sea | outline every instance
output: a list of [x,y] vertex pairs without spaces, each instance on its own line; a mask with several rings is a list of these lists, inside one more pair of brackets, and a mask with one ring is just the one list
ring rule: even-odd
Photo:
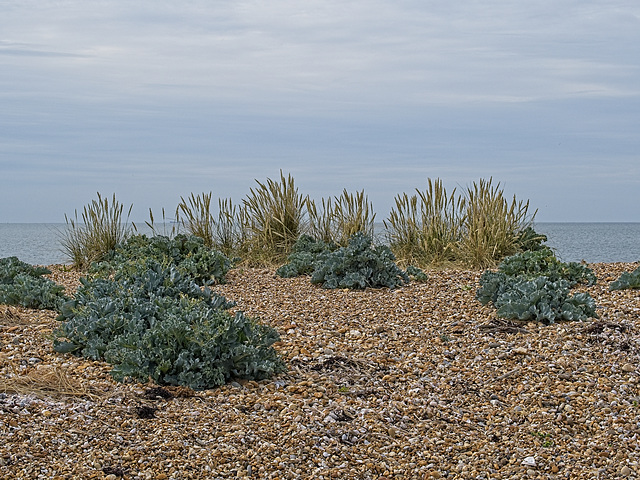
[[[536,232],[546,235],[548,239],[546,244],[554,250],[558,258],[565,262],[609,263],[618,262],[640,262],[640,223],[540,223],[533,225]],[[68,264],[70,260],[62,250],[61,237],[68,226],[64,223],[0,223],[0,258],[15,256],[26,263],[37,265]],[[151,231],[146,225],[138,227],[138,232],[150,235]]]

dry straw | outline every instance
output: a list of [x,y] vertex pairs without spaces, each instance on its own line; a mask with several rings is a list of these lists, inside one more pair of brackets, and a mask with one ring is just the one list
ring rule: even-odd
[[96,400],[104,397],[105,393],[101,392],[94,388],[82,378],[76,378],[65,368],[58,366],[42,366],[22,375],[18,374],[14,371],[12,376],[0,378],[0,392],[24,395],[34,395],[40,398],[82,397]]

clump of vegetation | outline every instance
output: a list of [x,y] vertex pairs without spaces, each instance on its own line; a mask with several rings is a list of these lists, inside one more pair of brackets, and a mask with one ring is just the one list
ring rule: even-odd
[[336,250],[323,255],[321,261],[317,262],[316,267],[311,277],[311,283],[320,284],[325,288],[347,288],[358,289],[382,287],[395,288],[409,283],[409,276],[396,265],[394,255],[388,247],[383,245],[373,247],[371,238],[361,233],[357,233],[350,238],[346,247],[341,247]]
[[383,245],[374,246],[371,237],[361,233],[355,233],[348,241],[346,246],[341,247],[332,242],[328,243],[306,235],[301,236],[295,244],[286,264],[275,270],[278,275],[285,278],[289,278],[301,275],[310,275],[312,284],[320,284],[325,288],[344,288],[359,289],[384,287],[393,288],[401,286],[409,282],[411,277],[418,281],[426,281],[428,277],[422,270],[414,266],[408,267],[406,272],[402,271],[396,264],[394,255],[388,247]]
[[636,289],[640,289],[640,266],[632,272],[625,272],[621,274],[619,278],[610,284],[610,290]]
[[10,305],[22,306],[28,308],[58,310],[61,304],[68,299],[64,296],[64,287],[43,276],[52,273],[49,269],[42,267],[36,267],[21,261],[15,256],[0,259],[0,303]]
[[172,238],[165,236],[155,236],[150,238],[145,235],[135,235],[118,245],[104,257],[101,262],[93,264],[90,273],[107,276],[129,263],[131,259],[154,259],[160,264],[165,266],[172,265],[182,274],[187,275],[195,282],[201,285],[210,285],[216,283],[223,283],[229,270],[232,266],[232,261],[221,253],[206,246],[202,238],[194,235],[178,234]]
[[497,314],[500,318],[523,320],[534,320],[548,324],[563,320],[578,320],[583,321],[589,318],[597,318],[595,300],[587,293],[570,294],[570,282],[562,280],[551,281],[548,277],[542,276],[532,278],[524,276],[509,276],[501,272],[485,271],[480,279],[481,287],[477,290],[476,297],[482,304],[492,303],[497,310]]
[[530,247],[537,248],[546,237],[536,234],[531,225],[536,214],[529,215],[529,203],[518,202],[515,197],[511,202],[507,201],[499,184],[493,187],[492,180],[481,180],[466,189],[463,195],[457,195],[455,188],[449,195],[440,179],[428,180],[428,188],[424,191],[416,190],[416,194],[411,196],[405,194],[396,197],[395,207],[384,224],[387,231],[387,241],[401,264],[433,265],[462,264],[466,266],[487,268],[493,266],[505,257]]
[[318,238],[326,243],[334,243],[340,246],[346,246],[350,238],[358,232],[373,238],[374,231],[375,214],[371,203],[363,190],[353,194],[344,189],[342,195],[332,198],[322,199],[322,210],[318,211],[314,201],[309,200],[308,205],[310,222],[309,231],[314,238]]
[[424,265],[452,263],[458,259],[458,243],[462,235],[462,224],[460,200],[455,198],[455,188],[449,196],[440,179],[433,181],[429,178],[427,190],[423,191],[417,190],[415,195],[410,196],[405,193],[395,198],[395,207],[391,212],[388,219],[384,223],[387,233],[387,241],[400,263]]
[[498,271],[510,276],[525,276],[528,278],[534,278],[540,276],[545,276],[552,282],[563,279],[567,281],[571,287],[579,283],[589,285],[594,285],[597,279],[592,270],[585,265],[575,262],[566,263],[559,261],[551,249],[545,246],[544,248],[519,253],[506,258],[499,264]]
[[203,285],[220,274],[204,274],[198,265],[195,273],[185,266],[184,252],[193,247],[200,251],[205,248],[202,240],[194,241],[194,237],[160,238],[149,241],[143,237],[133,237],[132,242],[121,246],[104,266],[97,264],[94,269],[100,274],[83,278],[74,299],[62,304],[60,317],[61,325],[54,333],[54,350],[63,353],[70,352],[87,358],[106,360],[114,365],[112,374],[119,382],[131,377],[145,382],[150,379],[159,384],[184,385],[198,390],[218,386],[233,378],[262,379],[284,370],[285,366],[272,345],[280,338],[273,328],[263,325],[239,312],[232,314],[227,310],[235,305]]
[[233,204],[232,199],[218,199],[218,212],[216,217],[211,210],[211,202],[212,192],[196,195],[192,195],[187,199],[182,198],[176,210],[176,222],[184,228],[186,232],[203,239],[205,246],[213,248],[230,257],[235,257],[243,253],[247,243],[246,229],[249,223],[246,218],[244,210]]
[[307,226],[306,221],[308,198],[299,193],[292,176],[283,177],[282,171],[280,182],[269,179],[264,183],[258,182],[258,187],[250,189],[250,193],[243,201],[243,210],[245,214],[247,236],[247,252],[254,262],[267,263],[282,263],[286,258],[298,237],[306,231]]
[[[376,216],[364,190],[354,193],[343,190],[341,195],[322,199],[318,203],[298,191],[292,176],[281,171],[279,180],[256,181],[257,185],[237,206],[229,199],[218,199],[218,213],[212,212],[212,192],[181,197],[169,236],[163,221],[164,235],[172,238],[180,229],[203,239],[205,246],[218,250],[230,258],[237,258],[251,265],[281,265],[293,251],[293,246],[300,236],[307,235],[327,243],[345,247],[356,232],[375,239],[374,223]],[[452,265],[491,268],[504,258],[520,251],[540,250],[547,237],[536,233],[532,226],[535,213],[529,215],[529,202],[506,199],[499,184],[494,186],[491,179],[475,182],[458,195],[456,188],[449,194],[440,179],[428,180],[428,188],[411,195],[403,194],[396,197],[395,207],[385,221],[385,240],[400,266],[414,265],[418,267]],[[114,197],[110,203],[98,194],[98,200],[85,207],[81,221],[67,218],[68,228],[62,239],[63,247],[77,268],[86,269],[129,236],[130,232],[122,214],[123,208]],[[150,211],[151,223],[147,222],[156,236],[157,231]]]
[[316,267],[316,263],[325,256],[340,247],[334,243],[316,239],[308,235],[301,235],[294,245],[286,263],[276,270],[276,274],[284,278],[290,278],[302,275],[312,275]]
[[428,281],[428,275],[420,268],[413,265],[409,265],[406,269],[406,274],[413,280],[420,282],[424,282]]
[[289,262],[278,269],[276,273],[283,277],[291,277],[301,275],[311,275],[311,283],[320,284],[325,288],[347,288],[358,289],[382,287],[394,288],[409,282],[409,276],[397,266],[393,254],[387,246],[373,246],[371,237],[365,235],[361,233],[357,233],[348,240],[346,247],[339,247],[335,244],[314,239],[308,236],[302,236],[295,245],[293,253],[289,257]]
[[476,293],[476,298],[483,304],[491,303],[496,307],[498,316],[506,319],[533,320],[550,323],[561,320],[578,320],[583,321],[589,318],[597,318],[595,302],[588,293],[570,294],[570,288],[578,283],[595,284],[596,278],[592,271],[585,266],[576,263],[566,264],[557,260],[550,249],[543,249],[538,251],[524,252],[504,259],[496,272],[488,270],[484,272],[480,278],[480,287]]
[[117,201],[114,193],[111,203],[98,192],[97,199],[85,206],[81,216],[83,221],[79,222],[77,210],[72,220],[65,213],[65,220],[67,224],[67,229],[59,234],[63,251],[75,267],[81,270],[87,269],[93,262],[101,260],[106,254],[127,238],[131,233],[128,221],[133,205],[129,207],[126,217],[123,217],[123,205]]
[[546,235],[536,232],[532,226],[527,226],[519,232],[516,238],[516,244],[519,251],[537,251],[548,247],[544,244],[548,239]]

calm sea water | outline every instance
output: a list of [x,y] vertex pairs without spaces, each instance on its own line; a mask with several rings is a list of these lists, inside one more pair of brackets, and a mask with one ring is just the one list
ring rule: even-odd
[[[557,256],[565,262],[585,260],[590,263],[603,262],[640,262],[640,223],[536,223],[535,230],[548,236],[547,244],[555,250]],[[16,256],[21,260],[31,264],[46,265],[62,263],[70,263],[61,250],[60,233],[66,228],[66,224],[36,224],[32,223],[14,224],[0,223],[0,258]],[[141,233],[149,233],[147,227],[139,227]]]
[[640,262],[640,223],[536,223],[535,230],[539,233],[545,234],[548,238],[547,245],[554,249],[558,258],[566,262],[583,260],[590,263],[633,262]]

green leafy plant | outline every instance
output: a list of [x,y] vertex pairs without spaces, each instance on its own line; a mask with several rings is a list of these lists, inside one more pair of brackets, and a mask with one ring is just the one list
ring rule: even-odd
[[546,277],[539,277],[529,280],[518,277],[507,277],[502,293],[498,294],[494,303],[499,317],[511,319],[540,321],[547,324],[562,320],[573,321],[581,321],[597,317],[595,302],[587,293],[578,293],[570,296],[568,282],[561,280],[553,282]]
[[429,281],[428,280],[428,275],[421,269],[415,266],[411,265],[409,265],[406,270],[406,274],[412,279],[416,281],[423,282]]
[[373,246],[371,238],[361,233],[357,233],[350,238],[346,247],[342,247],[322,255],[315,264],[314,270],[311,277],[311,283],[320,284],[325,288],[342,288],[363,289],[369,287],[384,287],[393,288],[409,283],[409,276],[395,264],[395,257],[387,246]]
[[632,272],[623,272],[618,279],[611,283],[609,288],[613,291],[613,290],[634,289],[640,289],[640,266]]
[[498,267],[498,271],[502,272],[510,276],[516,276],[523,275],[529,278],[533,278],[539,276],[545,276],[552,282],[562,279],[567,281],[572,286],[581,283],[589,285],[594,285],[597,279],[593,271],[585,265],[576,262],[564,263],[558,260],[553,252],[550,248],[546,247],[533,251],[528,251],[519,253],[508,257],[503,260]]
[[549,434],[544,432],[534,431],[536,432],[531,432],[532,435],[539,438],[542,442],[541,445],[546,448],[553,447],[554,443]]
[[108,277],[83,278],[74,299],[67,302],[61,307],[60,326],[54,333],[54,350],[63,353],[69,352],[93,359],[103,359],[113,364],[112,374],[118,381],[130,377],[144,381],[151,379],[160,384],[183,385],[196,389],[212,388],[234,378],[262,379],[284,370],[285,366],[271,345],[280,338],[273,328],[262,325],[238,312],[233,316],[226,310],[235,305],[207,288],[200,288],[188,273],[183,273],[174,265],[164,265],[151,257],[124,263]]
[[356,233],[348,241],[346,247],[339,247],[334,243],[327,243],[306,235],[301,236],[295,244],[286,264],[275,270],[278,275],[287,278],[303,275],[311,275],[311,283],[320,284],[325,288],[347,288],[358,289],[382,287],[394,288],[409,283],[409,273],[415,275],[417,279],[426,279],[426,275],[419,268],[411,267],[408,274],[401,270],[395,263],[395,259],[390,249],[385,246],[374,246],[370,237],[362,233]]
[[543,244],[548,240],[546,235],[538,233],[534,230],[533,226],[529,225],[519,231],[515,240],[518,250],[523,251],[534,251],[549,247]]
[[22,306],[28,308],[58,310],[63,302],[67,300],[64,294],[64,287],[43,276],[52,272],[48,269],[43,267],[36,267],[21,261],[15,256],[0,259],[0,303],[10,305]]
[[496,307],[498,316],[504,318],[524,320],[534,320],[546,323],[553,323],[560,320],[585,320],[591,317],[597,318],[595,302],[588,293],[570,294],[570,287],[580,282],[595,284],[596,278],[591,270],[580,264],[565,264],[557,260],[550,249],[543,249],[538,251],[520,253],[504,259],[496,272],[487,270],[480,277],[480,286],[476,292],[476,298],[483,304],[491,303]]
[[111,203],[98,192],[97,199],[84,207],[81,217],[82,221],[79,220],[77,210],[72,220],[65,213],[65,219],[67,226],[66,230],[60,233],[60,239],[63,251],[72,262],[75,267],[82,270],[87,269],[93,261],[98,261],[118,244],[124,240],[130,235],[131,231],[128,221],[133,205],[129,207],[126,217],[123,217],[123,205],[117,201],[114,193]]
[[284,278],[290,278],[302,275],[312,275],[316,267],[317,262],[325,257],[329,253],[336,250],[339,247],[335,244],[316,239],[308,235],[301,235],[293,246],[292,251],[287,260],[287,263],[283,265],[276,270],[276,274]]
[[[126,265],[132,264],[132,260],[147,259],[153,259],[162,265],[173,265],[182,274],[188,275],[193,281],[201,285],[210,285],[214,283],[223,283],[229,270],[232,266],[232,261],[221,253],[206,246],[202,238],[194,235],[178,234],[172,238],[164,236],[147,237],[146,235],[135,235],[118,245],[104,257],[102,261],[93,265],[89,272],[106,276],[111,275],[116,269],[127,269]],[[134,271],[139,267],[133,262]]]

